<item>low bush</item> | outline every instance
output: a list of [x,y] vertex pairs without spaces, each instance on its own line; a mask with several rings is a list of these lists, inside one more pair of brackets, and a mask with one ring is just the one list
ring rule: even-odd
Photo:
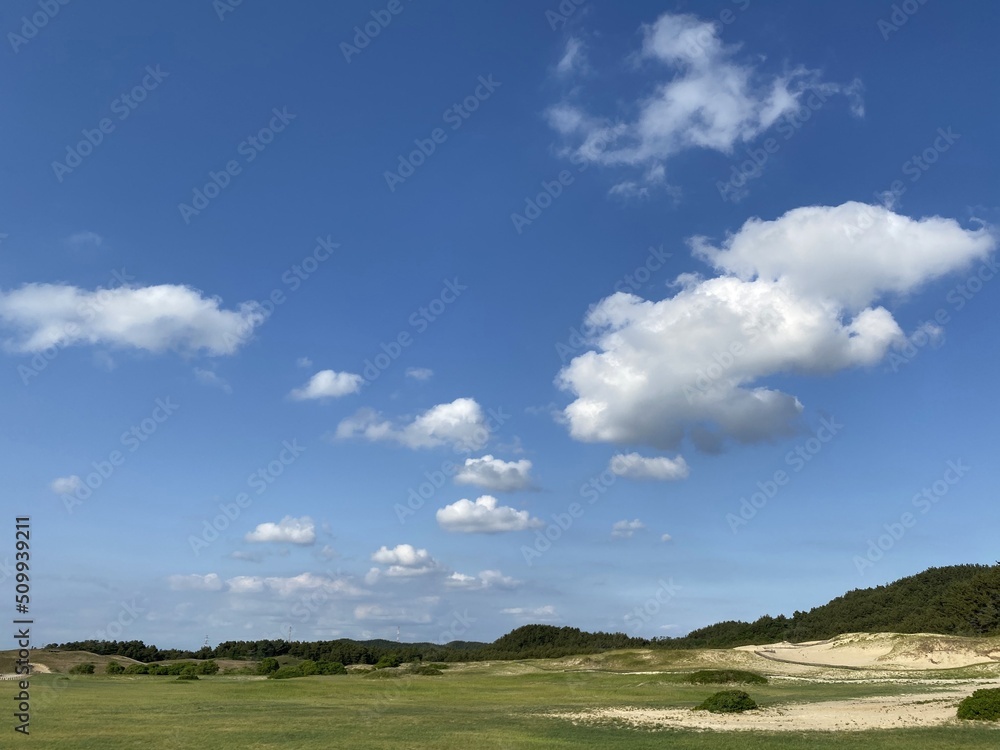
[[363,677],[370,679],[393,679],[402,677],[403,673],[396,669],[383,668],[364,673]]
[[746,692],[735,690],[717,692],[710,696],[698,706],[694,710],[704,710],[715,713],[737,713],[758,708],[756,703]]
[[70,674],[79,675],[83,675],[94,674],[95,670],[94,664],[90,663],[85,663],[83,664],[79,664],[73,667],[69,671]]
[[198,674],[188,673],[183,673],[176,677],[178,681],[184,681],[199,680]]
[[439,669],[431,665],[414,666],[410,671],[411,674],[425,676],[430,676],[443,675],[443,672]]
[[695,684],[768,684],[767,678],[755,672],[731,669],[705,670],[697,671],[687,676],[686,681]]
[[106,666],[105,672],[109,675],[119,675],[124,673],[126,668],[121,664],[114,661],[110,661]]
[[957,714],[957,718],[969,720],[994,721],[1000,720],[1000,688],[978,689],[959,703]]
[[284,666],[269,674],[268,679],[286,679],[300,677],[304,676],[303,671],[297,666]]

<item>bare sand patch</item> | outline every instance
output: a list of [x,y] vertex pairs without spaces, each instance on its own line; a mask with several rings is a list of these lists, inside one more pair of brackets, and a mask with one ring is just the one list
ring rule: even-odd
[[952,691],[944,693],[917,694],[791,704],[754,710],[738,714],[716,714],[688,709],[656,709],[629,707],[603,708],[574,713],[547,714],[577,723],[596,723],[615,722],[638,728],[653,729],[673,728],[730,731],[857,731],[939,726],[958,722],[955,716],[958,702],[970,693],[966,691]]

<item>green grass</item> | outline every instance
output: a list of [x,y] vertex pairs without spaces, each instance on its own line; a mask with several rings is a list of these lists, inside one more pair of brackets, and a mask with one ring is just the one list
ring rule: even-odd
[[[490,667],[456,665],[435,679],[407,675],[396,679],[366,679],[359,675],[273,680],[212,676],[186,683],[167,677],[36,675],[32,680],[32,747],[96,750],[210,747],[215,750],[315,749],[346,746],[356,750],[423,748],[430,750],[603,748],[758,749],[916,750],[931,749],[995,750],[1000,744],[1000,731],[975,721],[972,726],[852,733],[730,733],[638,730],[611,726],[585,726],[542,715],[548,712],[585,709],[603,706],[694,707],[713,691],[708,687],[681,683],[676,675],[633,675],[604,672],[544,672],[525,663],[521,672],[504,673],[505,664],[495,663]],[[819,684],[797,683],[755,686],[754,697],[762,707],[793,701],[813,701],[919,691],[917,687],[885,684]],[[0,692],[13,691],[16,683],[0,683]]]

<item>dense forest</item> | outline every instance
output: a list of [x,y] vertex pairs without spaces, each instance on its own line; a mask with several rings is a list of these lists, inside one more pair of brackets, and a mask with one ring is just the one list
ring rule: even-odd
[[384,657],[395,657],[405,661],[468,661],[555,657],[627,648],[721,648],[758,643],[817,640],[849,632],[922,632],[966,636],[1000,635],[1000,563],[994,566],[968,565],[934,568],[887,585],[855,590],[807,612],[796,612],[791,616],[764,616],[753,622],[727,621],[693,631],[684,637],[647,639],[630,637],[622,633],[588,633],[575,628],[533,624],[520,627],[491,643],[455,641],[444,645],[428,643],[399,643],[387,640],[289,642],[284,640],[229,641],[195,651],[157,648],[139,641],[84,641],[50,645],[46,648],[88,651],[99,655],[122,656],[145,662],[190,658],[252,660],[283,656],[346,664],[376,664]]

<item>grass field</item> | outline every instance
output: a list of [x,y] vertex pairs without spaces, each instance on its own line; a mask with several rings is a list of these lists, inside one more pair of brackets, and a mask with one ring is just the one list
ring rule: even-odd
[[[608,671],[572,671],[580,660],[546,661],[457,665],[438,678],[410,676],[378,679],[356,675],[273,680],[221,675],[184,683],[168,677],[35,675],[32,679],[31,747],[88,750],[123,748],[196,748],[259,750],[266,748],[349,748],[353,750],[417,748],[444,750],[539,748],[855,748],[933,748],[994,749],[1000,746],[1000,727],[972,723],[924,729],[899,729],[859,732],[727,732],[636,729],[614,724],[584,725],[545,714],[612,706],[691,708],[717,688],[683,683],[684,671],[639,674]],[[827,682],[772,680],[772,684],[749,687],[749,691],[762,706],[940,690],[940,685],[907,682]],[[602,656],[603,667],[648,666],[649,659],[641,653]],[[689,663],[690,654],[663,654],[664,661]],[[17,683],[0,683],[0,691],[12,696]]]

